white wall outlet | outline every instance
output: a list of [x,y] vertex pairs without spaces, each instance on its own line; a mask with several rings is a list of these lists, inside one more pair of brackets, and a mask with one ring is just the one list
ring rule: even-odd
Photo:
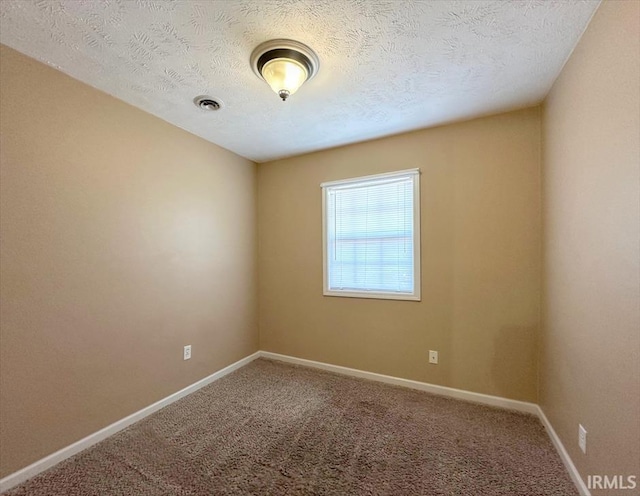
[[438,351],[430,350],[429,351],[429,363],[432,364],[438,364]]
[[578,442],[579,446],[582,451],[582,452],[586,454],[587,442],[587,432],[584,427],[580,424],[579,425],[579,433]]
[[191,345],[186,345],[185,347],[184,345],[183,358],[185,360],[187,360],[191,358]]

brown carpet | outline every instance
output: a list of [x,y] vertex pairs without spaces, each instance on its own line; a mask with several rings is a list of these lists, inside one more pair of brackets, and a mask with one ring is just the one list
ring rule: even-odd
[[568,476],[541,423],[533,416],[487,407],[402,388],[260,359],[175,403],[10,491],[10,495],[369,495],[488,495],[521,496],[578,494]]

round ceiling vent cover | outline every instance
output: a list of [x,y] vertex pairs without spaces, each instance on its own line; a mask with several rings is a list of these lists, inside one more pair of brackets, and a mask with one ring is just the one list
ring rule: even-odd
[[206,111],[216,111],[222,109],[222,102],[211,97],[207,96],[199,96],[194,99],[194,104],[199,108]]

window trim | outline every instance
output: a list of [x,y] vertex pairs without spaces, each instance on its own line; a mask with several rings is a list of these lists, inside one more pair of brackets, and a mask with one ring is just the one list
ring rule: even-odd
[[[329,296],[359,298],[380,299],[414,301],[421,301],[421,247],[420,194],[420,168],[403,170],[325,182],[321,183],[322,193],[322,245],[323,267],[323,296]],[[329,286],[327,238],[327,221],[326,217],[328,192],[330,187],[345,186],[351,184],[402,176],[412,176],[414,197],[413,206],[413,227],[414,237],[413,241],[414,279],[414,293],[403,293],[379,291],[354,291],[330,290]]]

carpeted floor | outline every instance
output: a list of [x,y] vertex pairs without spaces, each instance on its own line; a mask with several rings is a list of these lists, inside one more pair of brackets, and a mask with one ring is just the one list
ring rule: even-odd
[[503,496],[578,495],[540,422],[532,416],[473,404],[416,391],[260,359],[183,399],[10,491],[9,495],[337,495],[426,495]]

